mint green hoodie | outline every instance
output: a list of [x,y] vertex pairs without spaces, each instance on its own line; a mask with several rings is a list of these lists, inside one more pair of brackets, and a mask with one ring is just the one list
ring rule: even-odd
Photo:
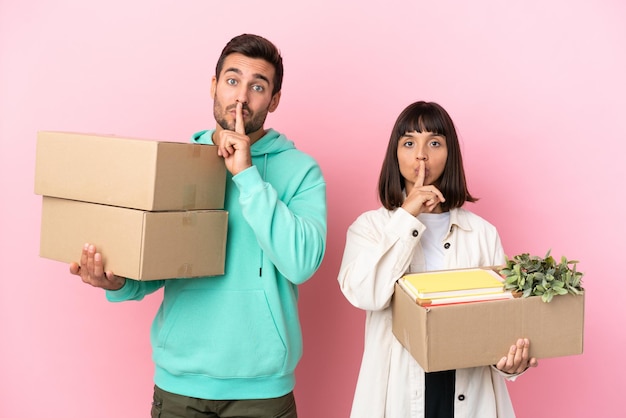
[[[227,175],[225,207],[229,214],[225,275],[212,277],[143,282],[130,280],[119,291],[106,291],[109,301],[140,300],[146,295],[164,286],[163,301],[150,329],[155,366],[155,384],[167,391],[187,396],[208,399],[255,399],[279,397],[294,389],[294,370],[302,354],[302,339],[297,307],[298,291],[297,286],[311,277],[320,265],[324,255],[326,239],[326,186],[320,168],[313,158],[300,151],[283,135],[271,129],[251,147],[253,166],[235,176]],[[194,133],[192,143],[211,144],[214,130]]]

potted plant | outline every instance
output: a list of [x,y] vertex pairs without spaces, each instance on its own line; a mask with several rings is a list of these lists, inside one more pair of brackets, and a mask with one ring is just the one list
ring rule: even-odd
[[545,257],[533,256],[527,253],[516,255],[511,259],[507,257],[505,266],[499,271],[505,280],[505,289],[517,293],[522,297],[541,296],[544,302],[550,302],[555,295],[564,295],[568,293],[578,295],[584,293],[580,283],[584,274],[576,270],[577,261],[568,260],[563,255],[559,264],[551,255],[549,249]]

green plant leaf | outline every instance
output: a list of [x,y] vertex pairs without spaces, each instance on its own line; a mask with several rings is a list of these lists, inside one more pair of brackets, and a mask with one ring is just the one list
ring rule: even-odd
[[551,254],[549,249],[543,258],[525,253],[518,254],[511,258],[506,257],[506,264],[499,272],[504,277],[505,289],[521,292],[523,297],[540,296],[544,302],[550,302],[555,295],[563,295],[569,293],[578,295],[583,293],[582,284],[583,273],[576,270],[576,265],[579,261],[569,260],[563,255],[558,264]]
[[568,293],[569,293],[567,289],[560,287],[559,288],[555,288],[554,291],[556,293],[559,295],[564,295]]
[[546,292],[546,293],[542,295],[542,301],[548,303],[553,299],[553,295],[555,295],[551,292]]

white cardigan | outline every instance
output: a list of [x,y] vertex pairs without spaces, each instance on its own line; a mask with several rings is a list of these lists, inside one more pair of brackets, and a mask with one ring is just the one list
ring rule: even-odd
[[[356,307],[366,310],[365,342],[362,362],[352,407],[351,418],[419,418],[424,416],[424,371],[392,334],[390,301],[394,290],[394,284],[404,273],[424,271],[424,259],[420,239],[426,227],[416,218],[401,208],[393,211],[381,208],[363,214],[350,226],[338,280],[345,297]],[[446,269],[498,265],[506,261],[497,229],[482,218],[464,209],[452,209],[450,213],[450,227],[441,244],[445,250],[444,265]],[[456,370],[454,417],[506,418],[515,416],[504,379],[514,380],[515,376],[502,373],[492,366]]]

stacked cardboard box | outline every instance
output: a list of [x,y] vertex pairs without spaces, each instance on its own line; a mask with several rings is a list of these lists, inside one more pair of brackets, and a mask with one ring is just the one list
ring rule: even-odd
[[431,372],[496,364],[519,338],[528,338],[530,342],[530,355],[539,359],[579,354],[583,353],[584,315],[584,295],[566,295],[556,296],[547,304],[539,296],[504,300],[486,301],[430,307],[421,306],[396,282],[392,305],[392,330],[396,338],[411,354],[426,372]]
[[78,260],[82,246],[87,242],[94,244],[103,255],[106,268],[121,276],[139,280],[197,277],[224,274],[224,268],[228,214],[224,209],[224,198],[226,169],[214,146],[102,135],[44,131],[38,133],[35,178],[35,193],[43,196],[40,250],[40,256],[67,263]]

